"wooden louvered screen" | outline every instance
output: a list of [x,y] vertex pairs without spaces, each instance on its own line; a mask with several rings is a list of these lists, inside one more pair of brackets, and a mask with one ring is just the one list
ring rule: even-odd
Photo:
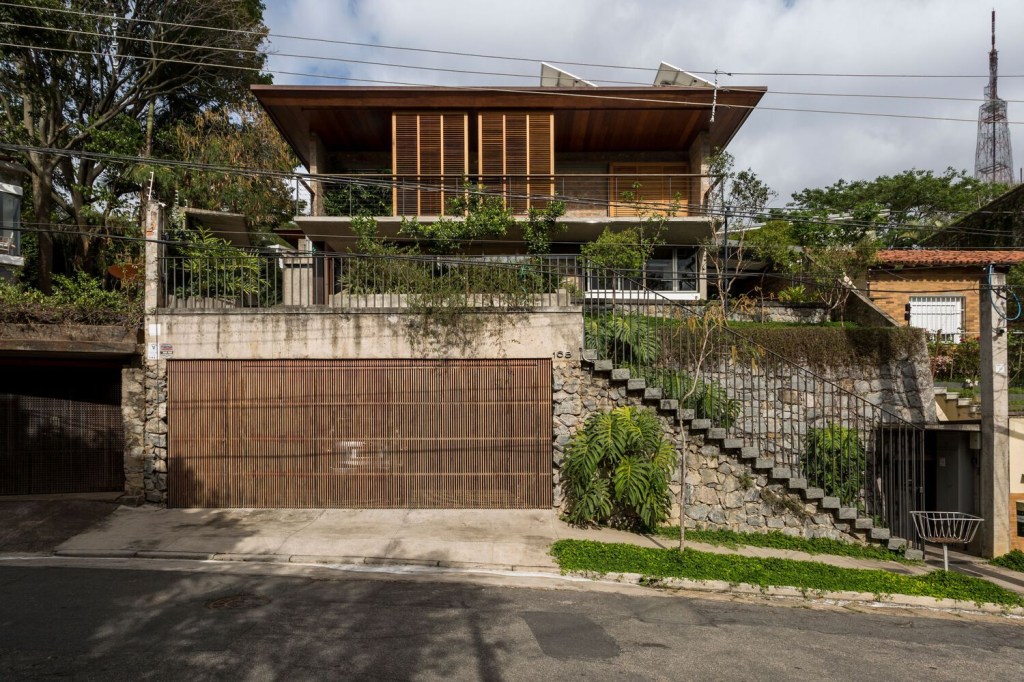
[[693,179],[684,175],[689,171],[686,163],[635,163],[631,164],[612,164],[609,185],[609,197],[610,215],[614,217],[636,217],[638,213],[649,215],[685,215]]
[[395,176],[394,201],[395,215],[443,215],[449,199],[458,195],[468,174],[468,115],[464,113],[394,113],[392,117],[393,139],[393,172]]
[[480,182],[490,190],[502,193],[508,206],[516,213],[524,213],[531,207],[543,207],[554,193],[554,121],[552,112],[515,113],[486,112],[479,114],[479,156]]
[[169,505],[180,507],[526,508],[546,508],[552,504],[552,401],[550,360],[311,360],[265,361],[173,360],[168,362],[168,469]]

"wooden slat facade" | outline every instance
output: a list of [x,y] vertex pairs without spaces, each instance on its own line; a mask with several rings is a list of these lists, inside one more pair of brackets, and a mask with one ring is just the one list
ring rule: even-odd
[[478,115],[478,145],[480,182],[491,190],[500,191],[505,197],[506,205],[517,214],[526,213],[530,207],[541,208],[548,203],[544,198],[554,195],[554,114],[548,112],[483,112]]
[[168,362],[168,469],[169,505],[177,507],[411,508],[545,508],[552,504],[551,364],[549,360],[300,360],[289,361],[173,360]]
[[468,113],[395,113],[392,117],[392,166],[395,177],[393,197],[395,215],[444,215],[449,200],[462,192],[468,171]]
[[610,215],[614,217],[636,217],[639,209],[641,214],[652,215],[668,215],[673,212],[668,209],[674,207],[674,213],[685,215],[694,179],[690,177],[671,177],[689,172],[689,165],[682,163],[617,163],[611,164],[609,185]]

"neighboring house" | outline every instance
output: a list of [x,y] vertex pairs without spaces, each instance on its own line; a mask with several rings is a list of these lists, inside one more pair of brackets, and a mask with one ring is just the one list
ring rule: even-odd
[[941,339],[958,342],[965,338],[976,338],[979,333],[980,282],[991,267],[1003,272],[1013,265],[1024,263],[1024,251],[909,249],[905,250],[885,250],[878,252],[876,265],[871,268],[867,276],[867,292],[872,302],[895,320],[903,320],[907,325],[924,328]]
[[26,170],[18,164],[0,161],[0,279],[13,279],[15,273],[24,263],[20,246],[21,242],[20,219],[23,190],[21,184],[21,179]]
[[[343,253],[353,244],[352,216],[366,214],[376,216],[383,235],[395,237],[403,217],[430,223],[446,212],[449,200],[462,194],[468,182],[500,195],[517,216],[557,198],[566,202],[565,232],[554,236],[553,253],[578,254],[580,244],[594,239],[607,227],[624,227],[637,222],[637,207],[643,213],[667,215],[664,245],[647,265],[646,282],[673,298],[695,300],[707,295],[702,245],[713,237],[716,220],[710,211],[708,160],[714,149],[724,149],[766,91],[764,87],[720,88],[691,77],[692,87],[504,87],[500,88],[253,86],[253,92],[312,175],[311,215],[295,219],[316,250]],[[478,244],[471,252],[506,255],[524,252],[520,234],[510,234],[503,241]],[[578,79],[553,77],[549,67],[542,82],[588,85]],[[587,290],[628,284],[586,283]]]
[[945,229],[936,232],[924,241],[928,248],[1013,248],[1024,247],[1024,183],[1011,189],[979,209],[963,217]]

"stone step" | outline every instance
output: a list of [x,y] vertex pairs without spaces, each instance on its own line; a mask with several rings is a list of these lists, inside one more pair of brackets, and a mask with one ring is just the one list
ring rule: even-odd
[[873,519],[866,517],[858,517],[854,523],[854,527],[859,530],[869,530],[873,528]]
[[775,479],[782,479],[787,480],[792,477],[792,470],[788,467],[780,467],[776,466],[772,468],[771,477]]
[[586,349],[582,351],[581,357],[582,361],[586,363],[592,363],[598,359],[598,351],[594,349]]
[[646,389],[646,380],[642,378],[630,378],[627,382],[627,391],[642,391]]
[[858,518],[858,510],[853,507],[839,507],[837,515],[840,520],[854,520]]
[[839,498],[830,496],[826,496],[822,498],[820,503],[823,509],[830,510],[838,510],[841,506]]
[[820,488],[806,488],[803,493],[806,500],[819,500],[824,498],[824,490]]
[[775,461],[773,458],[768,458],[758,457],[753,464],[754,468],[761,469],[771,469],[774,467]]
[[705,431],[711,428],[711,419],[693,419],[690,424],[689,427],[691,431]]
[[744,459],[754,459],[760,456],[760,449],[754,446],[745,446],[740,449],[740,457]]
[[664,411],[678,411],[678,400],[672,399],[662,399],[660,402],[659,408]]
[[740,450],[743,446],[743,440],[739,438],[725,438],[722,442],[722,448],[729,450]]
[[904,556],[907,560],[920,561],[924,561],[924,551],[917,549],[906,549],[904,552]]
[[627,368],[619,368],[611,370],[610,380],[614,381],[628,381],[630,378],[630,370]]
[[612,360],[595,360],[593,363],[593,371],[598,372],[602,372],[611,371],[615,368]]
[[870,531],[870,536],[872,540],[888,540],[890,537],[890,532],[888,528],[872,528]]
[[684,408],[679,411],[679,418],[685,421],[691,421],[696,418],[695,409]]
[[896,537],[890,537],[887,544],[888,549],[893,551],[897,551],[907,546],[907,542],[904,538]]
[[720,439],[725,439],[727,434],[726,429],[717,427],[715,428],[709,428],[706,438],[719,440]]
[[662,397],[662,389],[657,387],[647,387],[644,391],[643,399],[652,401],[656,400],[660,401]]
[[788,483],[789,487],[793,490],[797,490],[801,491],[807,488],[807,480],[804,478],[791,478]]

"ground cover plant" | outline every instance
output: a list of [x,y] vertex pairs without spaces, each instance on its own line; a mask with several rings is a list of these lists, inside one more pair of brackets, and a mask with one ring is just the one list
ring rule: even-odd
[[853,591],[873,594],[879,596],[896,594],[954,599],[978,604],[991,603],[1007,607],[1024,606],[1024,597],[984,580],[953,572],[936,571],[920,576],[908,576],[881,570],[843,568],[820,563],[785,559],[768,559],[686,550],[646,548],[633,545],[579,540],[560,540],[552,545],[551,552],[563,572],[620,573],[637,573],[650,578],[685,578],[697,580],[720,580],[735,584],[747,584],[764,587],[785,586],[815,591]]
[[991,564],[1016,571],[1024,572],[1024,552],[1015,549],[1008,553],[990,560]]
[[[714,529],[686,529],[686,539],[689,541],[733,548],[741,546],[751,546],[796,551],[812,554],[824,554],[885,561],[895,561],[908,562],[901,552],[874,545],[862,545],[826,538],[806,538],[788,535],[777,531],[771,531],[766,533],[742,532]],[[662,526],[655,531],[658,536],[669,538],[678,539],[680,531],[678,526]]]

